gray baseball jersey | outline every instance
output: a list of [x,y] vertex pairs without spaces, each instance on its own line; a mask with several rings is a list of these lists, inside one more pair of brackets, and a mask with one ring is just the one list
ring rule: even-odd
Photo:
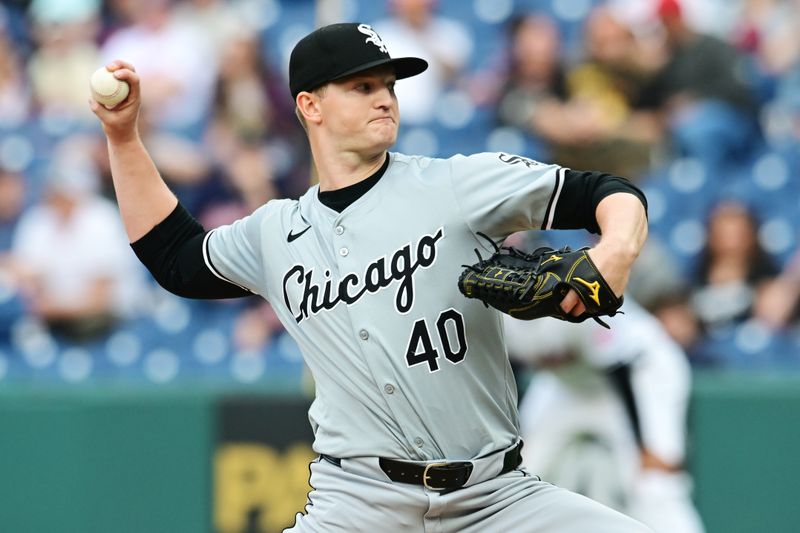
[[339,214],[319,202],[317,185],[298,200],[273,200],[246,218],[208,233],[203,247],[207,265],[215,274],[267,298],[300,348],[316,382],[316,398],[308,414],[315,434],[314,451],[338,457],[379,456],[413,460],[470,459],[507,447],[518,439],[517,395],[505,348],[500,314],[476,300],[465,299],[456,288],[462,265],[475,262],[474,248],[492,249],[477,233],[482,232],[498,242],[517,230],[550,227],[566,169],[503,153],[487,153],[441,159],[393,154],[384,175],[373,188]]

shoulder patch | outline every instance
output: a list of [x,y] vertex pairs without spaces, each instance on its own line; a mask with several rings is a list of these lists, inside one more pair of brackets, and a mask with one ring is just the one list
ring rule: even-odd
[[508,154],[502,152],[498,154],[498,158],[503,162],[510,165],[521,163],[525,165],[529,168],[536,166],[545,166],[543,163],[527,158],[521,156]]

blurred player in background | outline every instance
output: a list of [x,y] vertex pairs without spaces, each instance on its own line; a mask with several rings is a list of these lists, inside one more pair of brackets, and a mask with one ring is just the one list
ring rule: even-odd
[[552,483],[583,494],[634,517],[660,533],[702,533],[703,527],[691,500],[691,481],[684,469],[687,407],[690,390],[690,370],[684,352],[668,336],[655,318],[629,298],[622,307],[625,314],[610,318],[610,331],[591,321],[576,324],[549,319],[524,322],[505,316],[509,355],[518,362],[535,365],[535,373],[520,406],[520,422],[524,441],[523,464]]

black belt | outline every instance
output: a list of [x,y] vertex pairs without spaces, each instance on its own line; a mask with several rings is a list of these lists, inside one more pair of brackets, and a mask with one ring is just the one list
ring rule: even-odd
[[[473,464],[468,461],[442,462],[430,463],[422,465],[409,462],[383,458],[379,458],[379,465],[384,472],[392,481],[413,484],[422,485],[430,490],[442,491],[462,488],[467,482],[473,470]],[[520,454],[523,444],[521,440],[515,447],[507,451],[503,458],[503,466],[498,475],[502,475],[515,469],[521,464],[522,459]],[[322,454],[322,458],[336,465],[341,467],[341,459]]]

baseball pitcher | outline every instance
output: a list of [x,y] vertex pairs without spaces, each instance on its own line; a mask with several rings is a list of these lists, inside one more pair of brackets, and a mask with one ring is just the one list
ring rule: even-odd
[[[208,231],[200,226],[168,190],[136,132],[141,90],[133,65],[117,60],[107,67],[131,85],[129,97],[111,110],[92,104],[108,138],[110,162],[119,205],[134,251],[161,284],[174,293],[193,298],[227,298],[256,293],[269,301],[301,348],[316,383],[316,396],[309,413],[318,459],[311,464],[309,503],[290,531],[359,532],[643,532],[649,530],[628,517],[574,493],[548,484],[519,466],[521,443],[516,408],[517,394],[504,345],[501,314],[478,299],[466,299],[457,286],[462,265],[475,262],[475,248],[489,254],[508,234],[522,229],[585,228],[603,235],[587,256],[611,292],[620,297],[647,232],[644,196],[624,179],[595,172],[579,172],[505,153],[488,153],[440,159],[389,152],[398,137],[399,113],[395,82],[422,73],[428,64],[418,57],[391,58],[387,45],[368,24],[348,23],[325,26],[300,39],[290,56],[289,83],[299,118],[306,129],[319,182],[298,200],[274,200],[233,224]],[[567,316],[580,318],[588,307],[577,291],[568,290],[559,305]]]

